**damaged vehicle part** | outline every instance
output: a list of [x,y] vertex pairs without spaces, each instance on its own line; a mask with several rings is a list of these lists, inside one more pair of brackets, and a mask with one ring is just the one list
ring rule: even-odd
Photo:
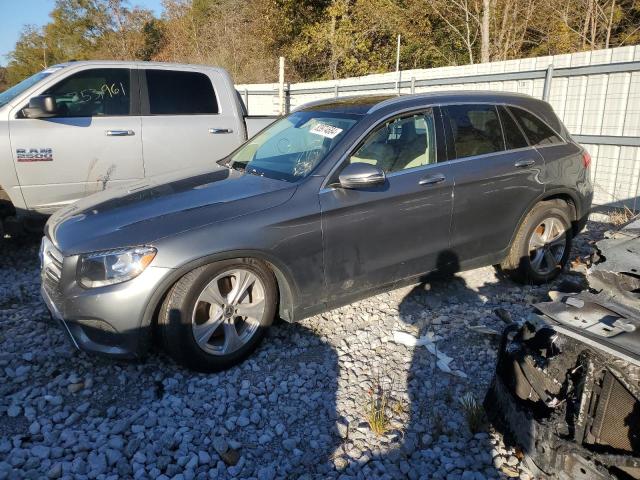
[[535,315],[513,336],[516,327],[508,327],[504,335],[498,363],[497,372],[485,401],[485,407],[490,418],[509,440],[521,447],[526,456],[527,465],[536,473],[559,479],[604,479],[614,477],[622,479],[640,479],[640,363],[632,363],[585,343],[579,335],[560,334],[540,315]]
[[551,292],[552,301],[535,305],[536,311],[522,327],[508,326],[503,335],[496,374],[485,401],[487,413],[508,438],[523,449],[529,466],[536,472],[554,478],[601,478],[640,479],[640,280],[638,276],[640,236],[636,222],[596,244],[595,262],[588,271],[589,291],[571,294]]

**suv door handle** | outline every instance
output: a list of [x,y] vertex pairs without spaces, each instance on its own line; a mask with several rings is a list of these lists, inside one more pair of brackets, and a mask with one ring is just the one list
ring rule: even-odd
[[535,164],[535,160],[531,159],[528,159],[524,160],[520,160],[515,163],[514,166],[518,168],[523,168],[531,166]]
[[209,128],[208,132],[211,134],[223,134],[232,133],[233,131],[232,129],[220,128]]
[[419,185],[431,185],[440,183],[446,180],[446,177],[442,174],[436,174],[438,175],[428,176],[423,178],[419,180]]
[[132,130],[108,130],[105,132],[107,136],[132,136],[136,133]]

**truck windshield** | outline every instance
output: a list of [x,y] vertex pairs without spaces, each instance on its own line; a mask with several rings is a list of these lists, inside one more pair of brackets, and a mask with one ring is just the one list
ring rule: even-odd
[[301,111],[292,114],[274,123],[239,149],[229,158],[220,162],[228,167],[254,174],[285,181],[294,182],[309,175],[341,139],[362,117],[361,115],[316,111]]
[[37,83],[51,74],[55,70],[48,69],[35,74],[29,77],[10,88],[1,93],[0,94],[0,107],[2,107],[29,88]]

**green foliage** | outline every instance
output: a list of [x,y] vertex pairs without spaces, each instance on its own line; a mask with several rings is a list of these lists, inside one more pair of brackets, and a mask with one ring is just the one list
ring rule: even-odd
[[137,57],[142,60],[147,61],[152,60],[162,49],[165,39],[164,25],[161,20],[153,18],[144,23],[142,32],[143,34],[143,46],[138,50]]
[[6,68],[2,67],[0,67],[0,91],[4,91],[8,86],[7,73]]
[[[138,59],[213,64],[227,68],[238,82],[276,82],[278,55],[287,57],[287,80],[294,81],[338,78],[390,71],[395,68],[396,40],[399,33],[402,37],[400,63],[402,69],[427,68],[478,61],[483,45],[493,61],[640,43],[640,0],[493,0],[486,2],[479,0],[251,0],[165,0],[163,18],[155,18],[151,11],[130,5],[136,0],[57,0],[45,27],[25,26],[10,57],[3,81],[10,85],[52,64],[75,59]],[[481,23],[486,13],[489,19],[489,34],[482,35]]]

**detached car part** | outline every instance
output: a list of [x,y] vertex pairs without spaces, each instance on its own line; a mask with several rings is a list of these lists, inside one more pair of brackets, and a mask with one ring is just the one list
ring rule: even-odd
[[533,305],[537,309],[523,326],[511,325],[503,333],[496,374],[485,401],[487,414],[508,439],[522,448],[528,465],[535,473],[558,479],[640,479],[640,277],[637,272],[640,267],[640,221],[635,223],[597,243],[595,262],[587,273],[590,290],[575,294],[550,292],[554,301]]

